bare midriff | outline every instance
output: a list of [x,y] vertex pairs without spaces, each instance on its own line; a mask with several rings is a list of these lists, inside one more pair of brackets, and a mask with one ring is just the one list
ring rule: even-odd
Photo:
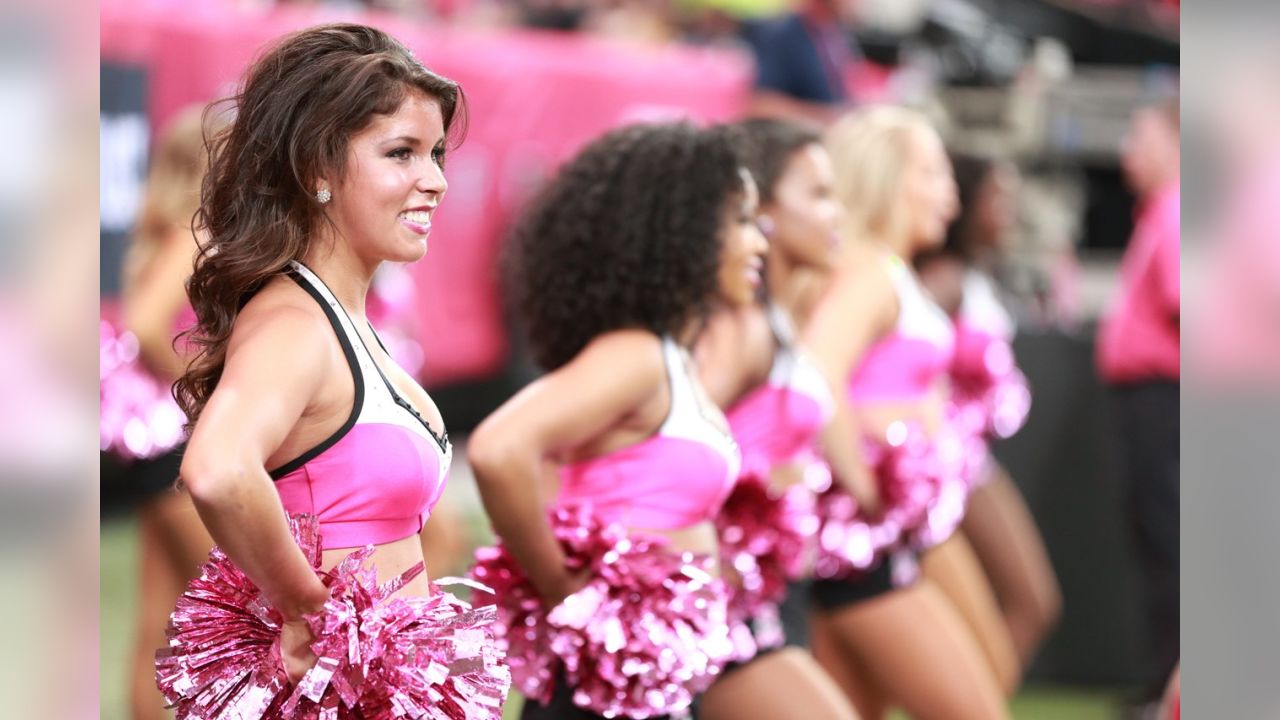
[[692,525],[676,529],[653,529],[628,526],[628,529],[638,534],[663,537],[670,541],[668,548],[675,553],[688,552],[712,558],[712,573],[719,577],[717,532],[712,521],[703,521]]
[[[418,533],[401,539],[380,545],[375,545],[371,561],[376,569],[379,584],[389,581],[420,562],[424,560],[420,537]],[[392,596],[407,597],[427,597],[433,594],[427,572],[422,572]],[[339,548],[327,550],[322,553],[322,567],[327,570],[336,566],[349,554],[359,548]]]

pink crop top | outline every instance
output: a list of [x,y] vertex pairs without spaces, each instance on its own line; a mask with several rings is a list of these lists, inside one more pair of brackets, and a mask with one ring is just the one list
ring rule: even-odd
[[669,338],[661,339],[672,402],[667,416],[657,432],[643,441],[591,459],[565,465],[561,472],[562,483],[556,502],[561,505],[586,503],[606,521],[618,522],[628,527],[661,530],[681,529],[714,518],[737,479],[742,457],[733,439],[704,416],[685,362],[685,351]]
[[1015,333],[1015,323],[1000,300],[990,279],[975,268],[967,272],[963,287],[963,301],[956,319],[956,346],[952,368],[953,373],[959,375],[986,374],[993,370],[999,371],[1012,362],[1009,346]]
[[893,331],[870,347],[853,373],[848,388],[850,402],[857,404],[884,402],[909,402],[918,400],[927,394],[937,379],[949,369],[954,349],[954,329],[951,319],[927,294],[913,273],[899,257],[890,255],[887,261],[899,305],[898,319]]
[[765,382],[745,395],[725,412],[732,432],[742,451],[744,467],[761,471],[802,458],[814,450],[817,438],[834,411],[834,403],[826,382],[815,365],[794,348],[794,332],[790,320],[780,308],[771,305],[767,311],[778,345],[769,375]]
[[414,408],[396,392],[376,363],[345,309],[313,271],[293,261],[287,273],[321,305],[334,328],[353,375],[355,389],[353,406],[347,421],[330,437],[298,458],[270,472],[286,511],[311,513],[318,517],[324,550],[392,542],[418,533],[443,491],[453,452],[447,436],[438,436]]

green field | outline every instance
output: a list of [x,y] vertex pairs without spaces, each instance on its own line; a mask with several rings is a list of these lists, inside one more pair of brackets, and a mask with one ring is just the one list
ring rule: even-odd
[[[133,619],[136,550],[134,524],[128,520],[113,520],[102,523],[101,543],[101,720],[128,720],[126,683]],[[1013,702],[1013,715],[1018,720],[1105,720],[1114,716],[1111,697],[1105,694],[1053,688],[1035,688],[1023,691]],[[513,699],[507,706],[506,718],[515,718],[519,711],[519,700]]]

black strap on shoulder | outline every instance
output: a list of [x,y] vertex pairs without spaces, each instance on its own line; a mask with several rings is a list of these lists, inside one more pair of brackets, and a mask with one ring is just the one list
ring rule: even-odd
[[334,445],[354,427],[364,403],[365,389],[363,380],[355,350],[338,316],[322,293],[309,281],[294,270],[290,269],[285,273],[315,299],[325,313],[338,338],[352,374],[354,386],[354,398],[351,413],[343,425],[322,442],[291,461],[269,472],[272,480],[277,480],[301,467]]

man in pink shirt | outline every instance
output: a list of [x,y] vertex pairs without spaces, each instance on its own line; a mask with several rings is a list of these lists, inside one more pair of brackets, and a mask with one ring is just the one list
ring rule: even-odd
[[1130,515],[1137,544],[1150,645],[1144,668],[1149,699],[1157,701],[1179,657],[1179,535],[1180,221],[1180,139],[1177,98],[1136,112],[1120,153],[1126,177],[1139,199],[1138,219],[1120,268],[1120,288],[1099,327],[1097,365],[1102,378],[1114,389]]

